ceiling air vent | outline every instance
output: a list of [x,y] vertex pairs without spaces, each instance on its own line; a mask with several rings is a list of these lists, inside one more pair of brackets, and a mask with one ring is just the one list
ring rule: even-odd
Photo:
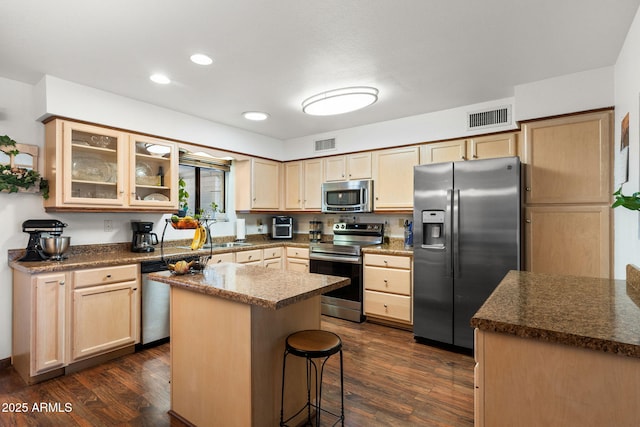
[[327,151],[330,150],[335,150],[336,147],[335,138],[331,138],[327,139],[321,140],[316,140],[315,143],[315,152]]
[[511,123],[511,105],[508,105],[492,109],[467,113],[467,128],[468,130],[498,126],[503,125],[507,125]]

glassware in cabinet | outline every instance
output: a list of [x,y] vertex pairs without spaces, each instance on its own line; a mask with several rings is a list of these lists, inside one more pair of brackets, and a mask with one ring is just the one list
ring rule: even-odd
[[132,135],[130,144],[132,149],[131,156],[135,163],[131,169],[130,181],[133,188],[129,202],[132,205],[155,206],[165,206],[172,207],[177,204],[175,184],[177,184],[177,143],[151,138]]

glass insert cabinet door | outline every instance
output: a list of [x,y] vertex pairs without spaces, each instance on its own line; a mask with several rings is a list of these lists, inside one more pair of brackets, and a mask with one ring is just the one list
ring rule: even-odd
[[177,189],[178,177],[177,173],[178,163],[177,144],[169,141],[135,135],[130,135],[130,147],[131,151],[129,157],[132,165],[129,171],[130,175],[129,180],[130,184],[129,205],[136,206],[164,206],[177,208]]
[[124,171],[126,138],[124,133],[114,130],[88,125],[65,122],[63,130],[64,138],[64,203],[100,205],[122,205],[124,201]]

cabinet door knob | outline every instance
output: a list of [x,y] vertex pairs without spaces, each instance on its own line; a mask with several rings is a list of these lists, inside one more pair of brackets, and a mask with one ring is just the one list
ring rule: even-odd
[[111,278],[112,277],[111,274],[107,274],[106,277],[107,278]]
[[222,261],[222,259],[218,259],[217,263],[221,263]]
[[61,280],[60,282],[59,280],[59,285],[63,286],[65,284],[65,280]]
[[526,219],[525,222],[527,223],[531,223],[531,220],[530,219]]
[[465,160],[465,156],[463,154],[461,157],[460,155],[460,160]]
[[525,190],[530,192],[531,190],[531,188],[530,187],[526,187]]

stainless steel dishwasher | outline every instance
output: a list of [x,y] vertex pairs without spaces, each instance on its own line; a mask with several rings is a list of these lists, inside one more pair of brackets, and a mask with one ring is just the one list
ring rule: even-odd
[[141,292],[141,346],[148,346],[160,344],[169,341],[170,301],[170,288],[167,284],[154,281],[149,279],[148,274],[152,272],[164,271],[168,270],[167,264],[162,260],[141,262],[141,276],[142,281]]

